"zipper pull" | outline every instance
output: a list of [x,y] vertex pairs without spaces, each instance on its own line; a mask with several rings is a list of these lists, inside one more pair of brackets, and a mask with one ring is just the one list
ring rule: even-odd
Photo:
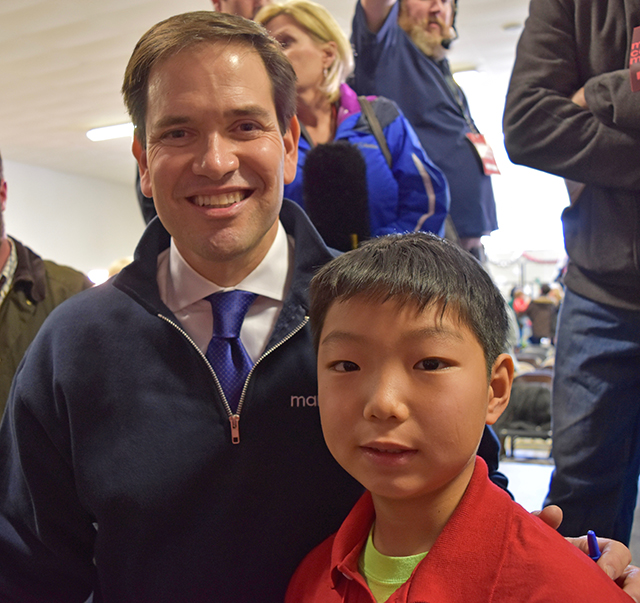
[[231,432],[231,438],[233,444],[239,444],[240,440],[239,427],[239,423],[240,417],[238,414],[234,414],[229,417]]

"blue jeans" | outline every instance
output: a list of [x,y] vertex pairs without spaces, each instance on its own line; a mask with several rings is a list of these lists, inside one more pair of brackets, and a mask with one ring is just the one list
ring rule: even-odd
[[595,303],[567,290],[561,309],[558,325],[552,404],[553,454],[556,465],[545,504],[557,504],[563,509],[564,518],[559,531],[566,536],[582,535],[592,528],[598,536],[613,538],[628,545],[637,497],[640,465],[640,313]]

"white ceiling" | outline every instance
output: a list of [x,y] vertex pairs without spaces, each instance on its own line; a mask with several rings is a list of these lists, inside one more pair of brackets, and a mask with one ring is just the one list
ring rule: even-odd
[[[128,121],[119,91],[125,66],[136,42],[151,25],[173,14],[193,10],[207,10],[212,7],[211,0],[0,0],[0,150],[5,159],[121,183],[133,183],[134,167],[128,139],[91,143],[84,134],[90,128]],[[451,56],[453,66],[460,69],[474,67],[492,74],[508,76],[519,29],[504,30],[505,25],[522,23],[527,14],[528,0],[461,0],[457,22],[460,38],[454,44]],[[355,0],[320,0],[336,17],[345,30],[349,33]]]

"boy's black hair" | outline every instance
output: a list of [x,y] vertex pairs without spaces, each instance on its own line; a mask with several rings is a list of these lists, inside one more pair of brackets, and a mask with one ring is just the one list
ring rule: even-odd
[[318,350],[320,336],[328,310],[335,301],[345,301],[357,295],[364,295],[370,300],[381,303],[391,299],[402,304],[416,303],[421,310],[435,306],[441,307],[441,316],[450,311],[473,332],[483,349],[489,375],[497,357],[506,350],[509,323],[505,301],[488,274],[475,258],[454,244],[429,233],[415,233],[385,236],[368,241],[359,248],[339,256],[321,268],[310,283],[310,317],[315,349]]

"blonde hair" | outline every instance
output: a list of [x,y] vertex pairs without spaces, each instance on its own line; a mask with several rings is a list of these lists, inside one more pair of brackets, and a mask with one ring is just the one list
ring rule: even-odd
[[320,44],[332,41],[337,45],[337,54],[325,77],[323,88],[330,102],[338,101],[340,94],[340,86],[347,78],[353,69],[354,63],[352,48],[345,34],[329,11],[325,7],[309,0],[290,0],[282,3],[274,3],[266,5],[256,14],[255,21],[265,26],[273,19],[281,15],[288,15],[307,31],[312,38]]

